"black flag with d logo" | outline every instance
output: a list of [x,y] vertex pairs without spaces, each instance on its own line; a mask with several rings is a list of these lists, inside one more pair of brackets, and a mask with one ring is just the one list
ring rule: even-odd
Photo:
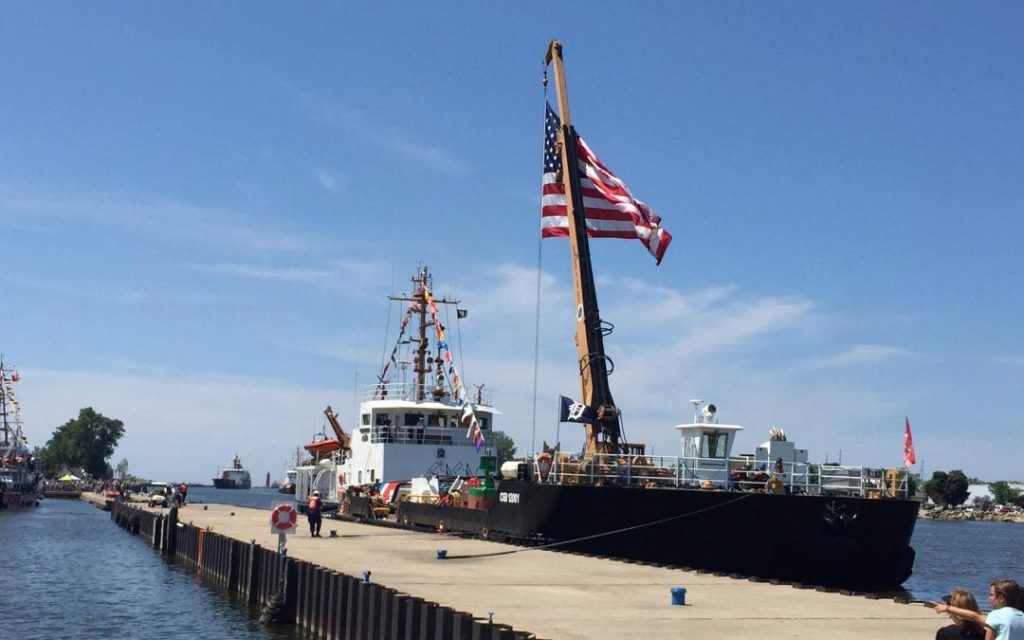
[[595,408],[575,401],[565,396],[560,396],[560,422],[593,423],[596,419],[597,413]]

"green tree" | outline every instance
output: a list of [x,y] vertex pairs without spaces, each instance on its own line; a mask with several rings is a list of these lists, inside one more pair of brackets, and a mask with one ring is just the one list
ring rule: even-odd
[[923,488],[925,495],[938,505],[943,506],[947,506],[947,496],[949,480],[947,473],[942,471],[935,471],[930,480],[925,483]]
[[495,437],[497,461],[497,465],[499,469],[503,463],[513,459],[516,454],[516,447],[512,438],[502,431],[495,431]]
[[1007,481],[997,481],[988,485],[989,489],[993,496],[994,502],[998,504],[1008,505],[1015,504],[1020,496],[1020,491],[1011,487]]
[[122,421],[105,417],[90,407],[80,409],[78,418],[69,421],[54,431],[53,435],[40,452],[40,458],[45,469],[52,474],[63,465],[72,468],[82,468],[87,473],[96,478],[106,478],[112,476],[112,470],[107,461],[112,454],[125,429]]
[[946,504],[953,507],[959,506],[965,503],[969,496],[969,482],[967,476],[960,470],[951,470],[948,475],[948,485],[946,497]]

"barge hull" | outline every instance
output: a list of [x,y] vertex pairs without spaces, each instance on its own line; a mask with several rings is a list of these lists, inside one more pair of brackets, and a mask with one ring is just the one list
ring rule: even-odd
[[399,505],[398,522],[411,527],[439,529],[525,544],[559,544],[558,548],[604,556],[863,591],[897,589],[911,574],[915,554],[910,544],[919,506],[916,501],[828,496],[784,495],[662,488],[648,489],[607,486],[534,484],[529,482],[501,480],[494,506],[486,510],[405,502]]

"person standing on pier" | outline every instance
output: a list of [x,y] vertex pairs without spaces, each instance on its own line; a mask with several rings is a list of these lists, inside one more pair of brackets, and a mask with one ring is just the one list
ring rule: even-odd
[[322,509],[322,502],[319,491],[314,491],[309,498],[307,505],[307,516],[311,533],[311,537],[321,537],[320,532],[322,521],[321,511]]

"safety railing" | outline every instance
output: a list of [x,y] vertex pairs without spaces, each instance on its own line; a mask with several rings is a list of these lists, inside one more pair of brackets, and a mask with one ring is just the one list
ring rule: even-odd
[[[474,446],[474,440],[466,437],[466,428],[459,426],[454,427],[377,425],[370,428],[369,437],[371,443],[419,444],[441,446]],[[494,445],[494,435],[488,430],[483,432],[487,447]]]
[[752,461],[748,458],[709,458],[645,456],[598,455],[586,460],[562,453],[554,457],[546,477],[542,477],[536,462],[531,462],[531,474],[544,482],[563,484],[594,484],[647,487],[688,487],[737,491],[768,491],[800,494],[866,497],[909,497],[908,475],[904,470],[888,470],[863,467],[780,462],[772,463]]
[[[414,383],[402,382],[389,382],[381,384],[369,385],[364,388],[362,396],[362,401],[399,400],[414,402],[419,396],[425,402],[438,402],[453,406],[460,404],[458,400],[447,386],[439,388],[431,384],[421,386]],[[488,389],[470,384],[465,384],[466,396],[469,402],[480,405],[493,406],[492,392]]]

